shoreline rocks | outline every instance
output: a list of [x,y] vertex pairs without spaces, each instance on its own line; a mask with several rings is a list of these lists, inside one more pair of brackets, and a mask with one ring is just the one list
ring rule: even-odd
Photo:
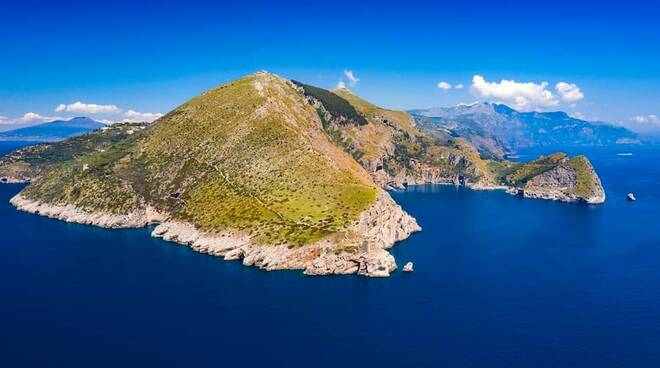
[[15,206],[18,210],[68,222],[90,225],[106,228],[130,228],[143,227],[151,223],[157,222],[162,219],[162,215],[149,207],[143,210],[121,215],[105,213],[83,211],[71,205],[53,205],[29,199],[19,194],[10,199],[10,203]]
[[28,178],[18,178],[10,176],[2,176],[4,177],[0,177],[0,184],[19,184],[30,183],[32,179]]
[[268,271],[279,270],[302,270],[305,275],[337,275],[354,274],[372,277],[386,277],[398,267],[393,256],[385,250],[391,247],[397,242],[405,239],[412,233],[421,230],[415,219],[405,212],[391,197],[386,191],[379,190],[375,203],[361,214],[360,218],[350,229],[362,243],[357,252],[343,251],[338,247],[338,242],[330,238],[302,247],[290,247],[286,245],[268,245],[258,244],[241,232],[230,231],[219,233],[210,233],[198,230],[192,224],[168,219],[167,215],[158,212],[151,208],[124,215],[85,212],[70,205],[64,206],[48,204],[26,198],[19,193],[9,202],[19,210],[64,221],[108,228],[140,228],[154,223],[158,224],[151,233],[151,236],[188,246],[195,251],[221,257],[227,260],[242,260],[243,265],[257,267]]

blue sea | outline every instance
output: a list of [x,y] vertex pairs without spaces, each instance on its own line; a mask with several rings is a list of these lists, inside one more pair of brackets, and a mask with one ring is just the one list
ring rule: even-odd
[[[601,176],[608,196],[605,205],[591,206],[515,198],[500,191],[473,191],[451,186],[416,186],[392,195],[425,229],[391,249],[399,264],[414,261],[415,273],[396,272],[388,279],[370,279],[356,276],[308,277],[296,271],[267,272],[192,251],[186,247],[149,237],[149,229],[109,230],[58,221],[15,211],[7,202],[22,185],[0,185],[0,367],[237,367],[372,367],[659,367],[660,359],[660,148],[601,149],[568,150],[588,154]],[[637,202],[625,201],[627,192],[635,193]],[[543,152],[523,152],[521,160]],[[633,152],[633,156],[616,156],[623,151]],[[14,149],[3,142],[0,150]]]

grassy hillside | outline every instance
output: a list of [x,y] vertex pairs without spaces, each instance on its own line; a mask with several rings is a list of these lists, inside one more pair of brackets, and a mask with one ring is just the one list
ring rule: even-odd
[[53,203],[73,204],[85,210],[124,213],[149,205],[168,213],[175,219],[188,221],[207,231],[241,231],[251,234],[256,240],[270,244],[285,242],[294,245],[304,245],[332,234],[342,234],[376,198],[376,188],[367,173],[320,129],[321,124],[317,113],[287,81],[266,73],[258,73],[207,92],[182,105],[139,133],[103,152],[94,153],[62,164],[23,191],[26,197]]
[[583,156],[577,156],[572,158],[567,162],[568,166],[575,170],[577,178],[577,183],[575,187],[572,191],[575,194],[582,197],[588,197],[593,195],[600,190],[600,182],[596,182],[593,178],[593,169],[587,158]]
[[351,123],[359,125],[365,125],[368,123],[364,116],[357,112],[353,105],[352,105],[345,99],[336,94],[324,89],[304,84],[294,80],[293,83],[298,86],[303,88],[303,93],[320,101],[328,112],[330,112],[333,116],[344,117],[348,123]]
[[494,168],[500,179],[506,184],[514,186],[521,186],[534,177],[554,168],[569,157],[564,153],[555,153],[547,156],[542,156],[535,160],[525,163],[512,163],[504,161],[501,161],[499,166]]

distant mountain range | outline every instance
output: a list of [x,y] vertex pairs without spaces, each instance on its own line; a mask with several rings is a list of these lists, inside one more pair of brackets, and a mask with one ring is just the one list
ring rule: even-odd
[[62,140],[104,127],[107,125],[86,117],[77,117],[69,120],[58,120],[37,125],[3,132],[0,132],[0,141],[23,141],[46,142],[53,142]]
[[484,102],[451,107],[414,110],[409,111],[415,118],[420,129],[439,137],[459,136],[469,140],[483,155],[501,157],[520,148],[539,146],[599,146],[619,144],[638,144],[640,140],[637,134],[625,128],[601,122],[592,122],[572,117],[564,112],[519,112],[505,105]]

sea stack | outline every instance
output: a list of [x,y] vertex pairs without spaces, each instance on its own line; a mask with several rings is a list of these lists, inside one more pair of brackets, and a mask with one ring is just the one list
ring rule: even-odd
[[408,262],[404,265],[403,270],[403,272],[412,272],[413,270],[413,264],[412,262]]

